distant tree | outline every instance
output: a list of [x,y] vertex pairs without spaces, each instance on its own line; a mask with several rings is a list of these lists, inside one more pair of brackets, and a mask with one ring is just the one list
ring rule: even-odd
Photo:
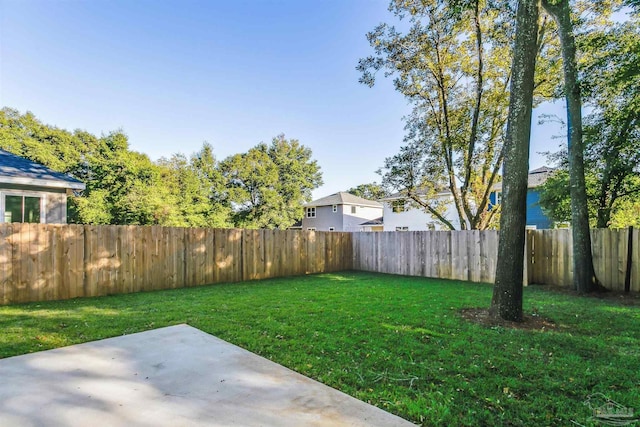
[[162,179],[177,202],[177,214],[168,221],[167,225],[194,227],[231,227],[230,208],[225,199],[226,190],[224,184],[224,180],[216,162],[211,145],[205,143],[200,151],[192,155],[189,159],[181,154],[174,154],[170,159],[160,159],[158,163],[162,168]]
[[303,204],[312,200],[312,191],[323,184],[321,169],[316,160],[312,160],[312,151],[295,139],[286,139],[284,133],[273,138],[267,150],[267,154],[276,166],[278,178],[277,192],[281,198],[278,219],[273,224],[279,228],[287,228],[302,218],[304,213]]
[[221,163],[222,173],[226,180],[229,200],[233,208],[233,221],[236,226],[248,228],[286,228],[302,218],[303,212],[302,204],[311,199],[311,191],[322,184],[320,169],[316,161],[311,159],[311,150],[299,144],[298,140],[286,140],[282,134],[272,140],[270,147],[262,143],[251,149],[246,153],[230,156]]
[[86,190],[69,198],[69,222],[96,224],[152,224],[197,227],[213,227],[286,228],[303,217],[302,204],[311,200],[311,192],[323,183],[320,169],[310,150],[294,139],[286,139],[284,135],[275,136],[270,145],[260,144],[245,153],[232,156],[219,163],[213,154],[213,147],[205,142],[200,150],[189,157],[179,153],[154,163],[147,155],[130,150],[128,136],[123,131],[114,131],[99,137],[82,130],[71,132],[43,124],[31,113],[21,114],[15,110],[4,107],[0,112],[0,148],[42,163],[55,170],[70,174],[86,184]]
[[581,61],[581,72],[585,99],[592,111],[585,121],[585,132],[587,175],[593,174],[599,186],[596,191],[597,205],[597,227],[607,227],[613,223],[612,219],[618,206],[633,204],[640,196],[640,110],[640,71],[638,65],[640,61],[640,17],[636,16],[627,21],[604,26],[602,31],[595,31],[580,39]]
[[352,188],[348,189],[347,192],[356,196],[375,201],[386,197],[390,195],[390,194],[386,189],[376,182],[371,182],[373,183],[361,184]]
[[[147,155],[129,150],[128,137],[120,130],[101,137],[95,150],[87,155],[90,168],[86,183],[85,196],[93,200],[91,206],[93,211],[101,209],[108,213],[109,223],[119,225],[129,224],[138,225],[171,223],[177,214],[175,210],[176,200],[162,180],[161,168],[150,160]],[[79,208],[79,221],[87,223],[92,220]],[[101,197],[93,198],[91,193],[98,191]],[[104,202],[103,207],[95,204],[99,202]]]
[[512,321],[523,321],[523,267],[526,217],[526,199],[528,180],[529,148],[536,61],[536,52],[538,48],[538,28],[539,6],[538,0],[519,0],[517,9],[515,42],[513,52],[511,83],[506,141],[504,149],[505,153],[504,171],[502,188],[503,193],[496,275],[490,310],[493,316]]
[[87,149],[82,138],[78,137],[79,130],[74,134],[65,130],[43,124],[30,112],[23,114],[16,110],[6,107],[0,110],[0,148],[15,154],[43,164],[57,171],[65,173],[74,172]]

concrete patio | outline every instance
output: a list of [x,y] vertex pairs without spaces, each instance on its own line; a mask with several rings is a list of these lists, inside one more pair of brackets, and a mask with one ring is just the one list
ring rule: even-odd
[[286,368],[187,325],[180,325],[0,360],[0,426],[276,426],[370,426],[407,427],[413,424],[292,371]]

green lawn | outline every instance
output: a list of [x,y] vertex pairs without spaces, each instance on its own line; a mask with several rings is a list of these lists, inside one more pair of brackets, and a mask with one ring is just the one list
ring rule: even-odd
[[550,318],[558,325],[555,331],[529,331],[476,325],[461,318],[459,310],[465,307],[489,307],[492,286],[451,281],[349,272],[128,295],[0,307],[0,358],[182,323],[186,323],[256,353],[409,420],[426,425],[572,425],[572,421],[589,426],[590,409],[582,403],[588,395],[598,392],[640,413],[640,306],[624,306],[614,301],[579,297],[551,292],[537,286],[525,289],[525,312]]

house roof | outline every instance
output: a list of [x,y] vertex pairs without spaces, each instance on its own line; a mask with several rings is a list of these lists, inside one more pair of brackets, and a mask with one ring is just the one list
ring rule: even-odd
[[365,199],[346,192],[338,192],[302,205],[306,207],[340,205],[353,205],[373,207],[378,208],[382,208],[382,204],[378,202]]
[[[381,199],[379,200],[384,201],[392,201],[396,200],[407,199],[407,191],[401,191]],[[450,192],[447,190],[443,190],[435,194],[438,196],[450,196]],[[415,194],[419,196],[423,196],[427,194],[427,191],[419,189],[415,191]]]
[[[551,175],[556,169],[545,166],[539,168],[529,171],[528,178],[528,188],[535,188],[544,184]],[[493,190],[502,190],[502,182],[499,183],[497,183],[493,186]]]
[[378,218],[364,222],[358,225],[364,226],[369,225],[383,225],[383,217],[380,217]]
[[70,176],[53,170],[43,165],[0,149],[0,183],[9,184],[26,185],[59,188],[64,188],[82,190],[86,187],[84,183]]
[[302,227],[302,220],[298,220],[300,221],[297,221],[288,228],[289,229],[301,229]]

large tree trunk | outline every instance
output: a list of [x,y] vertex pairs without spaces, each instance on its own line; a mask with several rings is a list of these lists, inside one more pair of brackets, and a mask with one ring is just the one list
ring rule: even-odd
[[600,289],[601,287],[595,275],[592,258],[591,244],[584,169],[584,148],[582,134],[581,96],[577,70],[575,39],[573,35],[573,25],[571,21],[571,12],[568,0],[541,0],[544,7],[557,23],[560,37],[563,60],[565,94],[567,105],[568,150],[569,158],[570,191],[572,218],[573,254],[574,273],[573,280],[574,288],[580,293],[592,292]]
[[490,311],[494,315],[506,320],[522,321],[523,268],[526,216],[526,203],[529,151],[535,66],[537,51],[539,0],[520,0],[517,8],[515,45],[513,50],[512,75],[506,140],[504,145],[503,188],[503,195],[496,277]]

